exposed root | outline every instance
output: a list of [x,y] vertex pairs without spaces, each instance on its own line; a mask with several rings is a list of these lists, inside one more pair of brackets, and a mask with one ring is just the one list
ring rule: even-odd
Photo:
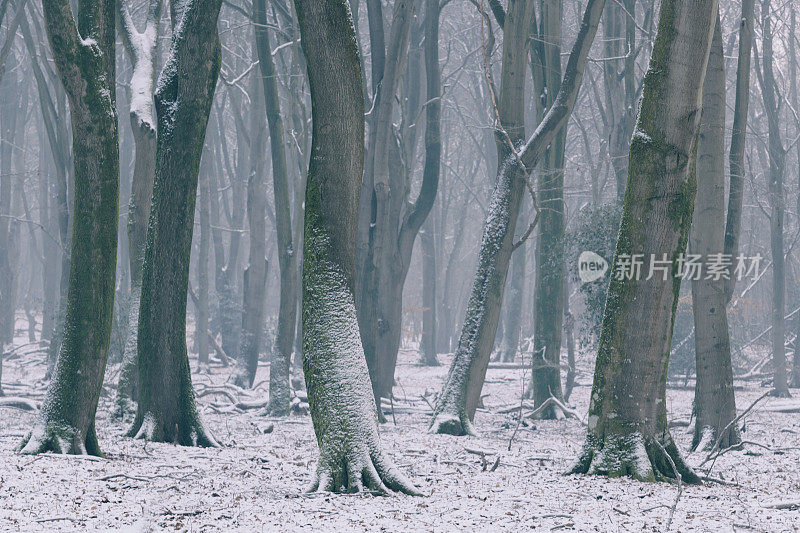
[[476,436],[477,434],[472,423],[465,414],[459,415],[443,412],[436,414],[429,427],[429,433],[434,434],[447,434],[457,436]]
[[337,455],[333,460],[324,453],[320,458],[313,482],[308,488],[307,492],[361,493],[366,491],[379,495],[387,495],[393,491],[415,496],[423,495],[394,465],[382,452],[374,452],[369,454],[365,453],[350,454],[344,457]]
[[94,424],[91,424],[87,431],[86,436],[82,437],[78,429],[55,423],[41,420],[36,422],[32,429],[18,446],[19,453],[27,455],[35,455],[49,452],[59,454],[85,455],[104,456],[100,450],[95,431]]
[[147,413],[142,416],[137,416],[131,429],[127,432],[127,436],[140,440],[155,442],[162,442],[195,447],[221,447],[197,416],[191,417],[191,420],[169,424],[158,418],[152,413]]
[[647,437],[638,432],[625,435],[606,435],[602,441],[596,437],[589,435],[578,460],[568,474],[579,474],[602,475],[610,477],[630,477],[642,481],[660,481],[675,478],[675,468],[685,484],[700,484],[701,480],[684,461],[678,449],[668,434],[663,444],[652,437]]

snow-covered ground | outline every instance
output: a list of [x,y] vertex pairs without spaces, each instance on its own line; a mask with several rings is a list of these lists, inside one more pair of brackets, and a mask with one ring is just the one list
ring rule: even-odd
[[[436,369],[416,366],[416,352],[402,351],[397,374],[395,413],[380,429],[384,448],[425,493],[427,497],[303,494],[316,464],[317,448],[309,415],[275,419],[259,416],[258,410],[224,412],[232,399],[223,395],[206,395],[199,400],[205,420],[223,447],[216,450],[140,442],[122,436],[127,424],[110,420],[114,390],[108,385],[99,404],[97,428],[106,459],[66,456],[20,456],[13,450],[33,421],[34,413],[0,407],[0,531],[373,531],[508,531],[522,528],[549,531],[664,531],[677,491],[676,485],[563,474],[578,453],[586,431],[579,420],[539,421],[519,429],[508,451],[516,420],[497,411],[519,404],[522,368],[490,368],[484,390],[486,408],[475,417],[480,437],[456,437],[426,434],[429,408],[422,396],[439,390],[447,370],[447,356]],[[716,459],[710,475],[727,482],[685,487],[672,521],[672,531],[799,531],[800,510],[767,508],[777,502],[800,502],[800,414],[774,412],[777,407],[787,407],[787,401],[763,400],[746,419],[745,439],[755,443]],[[3,384],[6,394],[25,396],[40,402],[44,392],[44,355],[30,354],[4,361]],[[668,407],[673,420],[689,420],[692,391],[670,390]],[[581,414],[587,410],[592,365],[586,361],[571,402]],[[765,391],[755,383],[738,383],[737,403],[741,411]],[[223,385],[231,369],[213,366],[211,375],[194,375],[196,386]],[[265,392],[268,367],[262,366],[256,381],[262,383],[252,397],[234,389],[227,391],[240,400],[258,399]],[[672,433],[686,451],[691,438],[685,427],[675,427]],[[706,455],[699,452],[689,456],[690,464],[698,465]],[[491,452],[485,460],[466,449]],[[38,348],[33,344],[16,350],[21,354]],[[116,368],[108,371],[107,382],[114,383]]]

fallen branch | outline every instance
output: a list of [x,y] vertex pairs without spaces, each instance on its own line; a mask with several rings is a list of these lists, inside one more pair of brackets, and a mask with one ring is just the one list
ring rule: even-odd
[[787,510],[800,509],[800,500],[795,501],[791,501],[777,502],[770,503],[763,505],[764,508],[773,509],[783,510]]
[[0,397],[0,407],[14,408],[25,411],[34,411],[38,410],[37,404],[25,398],[19,397]]

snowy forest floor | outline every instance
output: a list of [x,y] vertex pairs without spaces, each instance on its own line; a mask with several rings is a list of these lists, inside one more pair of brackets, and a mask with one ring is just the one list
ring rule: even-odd
[[[484,392],[486,408],[475,415],[479,437],[427,435],[430,408],[421,396],[438,392],[448,369],[449,357],[441,356],[442,367],[418,367],[416,351],[402,350],[398,367],[394,419],[380,427],[383,448],[423,491],[427,497],[303,494],[316,465],[317,447],[309,415],[278,419],[261,416],[257,410],[224,412],[232,397],[208,394],[198,400],[206,422],[223,447],[215,450],[142,442],[121,436],[129,423],[110,419],[117,368],[111,366],[98,411],[97,430],[106,459],[55,455],[23,456],[14,452],[36,413],[0,407],[0,531],[318,531],[508,531],[521,528],[548,531],[664,531],[677,491],[676,485],[587,476],[563,476],[583,444],[585,430],[580,420],[536,421],[519,429],[508,452],[516,418],[498,411],[520,404],[521,379],[528,373],[520,368],[489,368]],[[672,531],[800,531],[799,508],[769,509],[772,503],[800,502],[800,414],[777,412],[800,404],[768,399],[760,402],[746,420],[745,440],[755,442],[716,459],[710,475],[726,482],[684,487],[672,524]],[[3,364],[3,385],[6,395],[23,396],[40,403],[44,393],[44,355],[20,336],[17,349]],[[693,393],[690,387],[668,390],[670,420],[689,420]],[[592,365],[586,357],[571,402],[580,414],[587,412]],[[225,384],[231,369],[213,365],[210,374],[193,375],[196,388]],[[765,391],[755,382],[737,382],[737,405],[741,411]],[[252,401],[265,395],[268,366],[260,366],[256,382],[262,384],[250,397],[237,390],[227,390],[235,399]],[[686,452],[691,440],[686,427],[675,427],[672,434]],[[699,465],[706,453],[688,454],[690,464]],[[485,460],[465,449],[493,452]]]

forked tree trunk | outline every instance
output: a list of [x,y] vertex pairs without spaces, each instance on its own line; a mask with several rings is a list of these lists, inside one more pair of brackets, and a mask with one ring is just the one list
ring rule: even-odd
[[174,31],[169,57],[159,77],[155,97],[158,125],[158,136],[153,201],[148,232],[143,273],[138,345],[139,362],[139,398],[137,414],[128,435],[147,440],[178,443],[184,445],[216,446],[216,442],[204,426],[196,409],[186,345],[186,307],[191,246],[199,168],[206,128],[220,66],[220,45],[216,33],[216,25],[222,0],[185,0],[171,4]]
[[128,219],[127,234],[129,246],[131,297],[127,329],[116,399],[116,416],[123,416],[132,410],[128,400],[136,400],[137,371],[136,364],[138,327],[141,291],[142,266],[149,218],[155,168],[156,138],[156,128],[152,95],[154,91],[158,34],[162,5],[162,0],[150,0],[145,29],[140,32],[136,29],[131,15],[123,0],[117,0],[122,40],[133,64],[130,86],[131,91],[130,120],[134,138],[135,154]]
[[93,423],[104,376],[111,332],[115,284],[119,174],[119,155],[115,95],[115,29],[113,4],[108,1],[87,2],[80,5],[76,24],[68,0],[56,0],[43,3],[46,28],[56,66],[69,99],[72,126],[75,179],[75,215],[64,332],[53,376],[45,400],[31,431],[21,444],[21,452],[31,454],[48,452],[101,455]]
[[[625,199],[600,338],[588,418],[588,436],[582,452],[572,472],[631,477],[643,480],[654,480],[680,475],[685,483],[699,483],[699,479],[685,463],[669,432],[666,408],[666,378],[674,318],[680,287],[680,256],[685,252],[692,216],[695,192],[694,161],[704,78],[717,10],[717,0],[665,0],[661,5],[657,34],[644,85],[639,117],[631,145]],[[665,271],[654,270],[654,276],[627,276],[619,262],[630,254],[644,254],[645,272],[653,260],[667,259]]]
[[[566,123],[574,106],[587,57],[604,4],[604,0],[589,0],[576,41],[570,54],[563,81],[553,104],[531,138],[526,142],[518,145],[516,154],[509,154],[500,166],[497,183],[493,192],[478,259],[478,264],[457,349],[442,391],[438,397],[430,427],[430,432],[462,435],[474,433],[472,421],[482,388],[498,324],[500,307],[513,245],[514,232],[528,173],[533,170],[547,147]],[[526,61],[525,47],[532,14],[532,1],[518,0],[509,4],[504,26],[503,62],[499,106],[500,122],[513,141],[520,138],[523,130],[520,118],[523,114],[525,69]],[[500,143],[505,134],[499,132]]]
[[[725,278],[709,279],[705,275],[692,281],[692,297],[695,334],[696,372],[697,376],[694,404],[696,418],[692,448],[707,449],[714,446],[725,448],[740,442],[738,428],[731,424],[736,416],[736,411],[725,293]],[[697,192],[689,245],[690,253],[702,255],[702,264],[711,264],[715,254],[722,254],[724,249],[725,147],[725,76],[722,37],[718,14],[705,78],[702,116],[698,142],[696,170]]]
[[419,493],[380,448],[377,424],[377,414],[357,322],[354,295],[355,246],[360,183],[362,178],[364,150],[364,102],[359,60],[352,23],[346,0],[295,0],[311,89],[313,130],[311,155],[306,192],[302,314],[303,318],[303,364],[311,414],[320,451],[316,474],[310,490],[335,491],[360,491],[366,488],[383,492],[394,490],[414,494]]

